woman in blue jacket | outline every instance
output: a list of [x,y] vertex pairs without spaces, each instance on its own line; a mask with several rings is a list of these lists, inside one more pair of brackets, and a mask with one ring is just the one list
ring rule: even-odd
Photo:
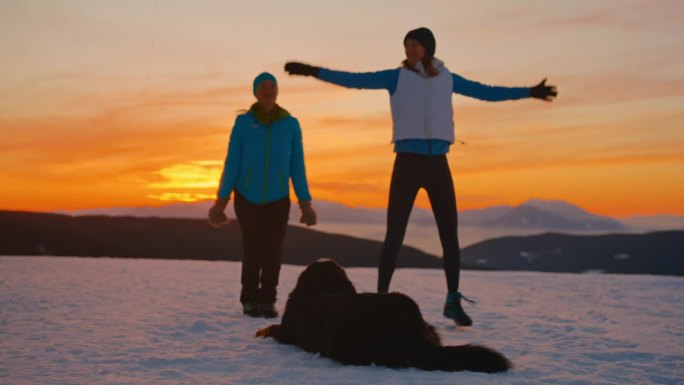
[[437,224],[443,251],[443,260],[448,292],[443,314],[448,318],[454,319],[458,325],[469,326],[473,323],[461,306],[462,295],[459,291],[460,261],[460,251],[457,235],[457,210],[452,178],[446,156],[454,139],[453,115],[451,95],[457,93],[486,101],[498,101],[519,99],[531,97],[551,101],[557,94],[555,87],[546,85],[545,80],[533,87],[502,87],[490,86],[468,80],[449,71],[440,60],[434,57],[436,42],[431,31],[426,28],[419,28],[408,32],[404,39],[405,59],[400,68],[364,73],[352,73],[327,69],[296,62],[286,63],[285,70],[292,75],[313,76],[321,80],[346,87],[362,89],[384,89],[389,92],[393,126],[392,140],[396,154],[389,195],[386,235],[379,262],[378,292],[387,292],[395,268],[397,256],[403,240],[411,209],[419,189],[424,188],[427,192]]
[[243,253],[240,300],[243,305],[243,313],[251,316],[272,318],[278,316],[275,306],[283,243],[290,211],[289,184],[291,178],[302,213],[300,222],[310,226],[316,224],[316,215],[311,205],[311,196],[308,189],[304,161],[301,129],[297,120],[277,104],[278,87],[276,77],[265,72],[257,76],[253,83],[253,92],[258,101],[245,113],[237,116],[230,138],[228,151],[215,203],[209,213],[209,222],[216,227],[229,222],[224,212],[231,194],[234,190],[234,206],[237,219],[242,231]]

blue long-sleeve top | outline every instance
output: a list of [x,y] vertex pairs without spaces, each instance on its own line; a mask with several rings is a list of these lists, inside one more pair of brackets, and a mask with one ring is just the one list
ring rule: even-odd
[[[391,96],[396,91],[400,73],[400,68],[372,72],[356,73],[320,68],[317,77],[321,80],[348,88],[365,89],[386,89]],[[453,92],[459,94],[487,101],[499,101],[520,99],[529,97],[529,87],[510,87],[492,86],[466,79],[452,72],[453,86]],[[408,152],[426,155],[439,155],[448,153],[450,145],[447,141],[436,139],[405,139],[394,142],[394,152]]]
[[255,204],[263,204],[275,201],[289,196],[289,180],[291,179],[298,201],[310,201],[311,197],[307,182],[304,160],[301,129],[298,120],[279,107],[280,110],[276,120],[270,123],[266,123],[256,117],[254,108],[245,114],[238,115],[231,133],[227,155],[217,194],[218,198],[228,198],[234,188],[249,201]]

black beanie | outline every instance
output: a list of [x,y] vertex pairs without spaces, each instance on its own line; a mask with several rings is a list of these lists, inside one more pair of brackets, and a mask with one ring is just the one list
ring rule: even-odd
[[430,57],[434,57],[436,46],[436,42],[433,34],[428,28],[422,27],[408,32],[404,39],[404,43],[408,39],[413,39],[417,41],[424,47],[426,52],[426,56]]

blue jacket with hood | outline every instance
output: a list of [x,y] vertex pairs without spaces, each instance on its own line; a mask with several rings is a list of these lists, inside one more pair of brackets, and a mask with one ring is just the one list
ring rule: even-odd
[[220,198],[228,198],[234,189],[253,204],[266,204],[289,196],[289,180],[292,179],[294,190],[299,201],[310,201],[311,197],[306,179],[301,130],[298,120],[292,116],[285,110],[277,106],[276,118],[269,124],[257,118],[254,105],[251,110],[237,117],[231,133],[227,155],[217,195]]

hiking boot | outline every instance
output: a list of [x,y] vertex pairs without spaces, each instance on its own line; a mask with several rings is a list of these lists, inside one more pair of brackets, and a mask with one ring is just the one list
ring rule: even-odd
[[243,314],[253,317],[261,317],[262,315],[261,310],[258,304],[254,302],[246,302],[242,304],[243,306]]
[[445,303],[443,311],[443,314],[446,318],[453,319],[457,325],[462,326],[472,326],[472,319],[466,314],[461,305],[461,298],[471,303],[475,302],[466,298],[459,292],[452,292],[447,295],[446,303]]
[[275,318],[279,315],[274,302],[270,302],[268,303],[260,303],[259,306],[261,311],[261,315],[266,318]]

